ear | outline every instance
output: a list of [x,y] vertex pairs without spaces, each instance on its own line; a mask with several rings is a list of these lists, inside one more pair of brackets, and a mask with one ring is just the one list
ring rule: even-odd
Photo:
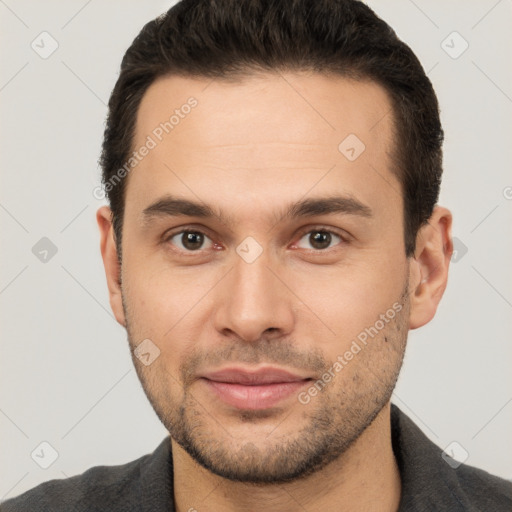
[[416,248],[414,257],[410,263],[410,307],[409,328],[414,329],[422,326],[431,321],[434,316],[447,284],[449,265],[453,251],[453,244],[451,232],[452,224],[452,213],[444,207],[436,206],[427,224],[419,229],[416,239]]
[[112,213],[109,207],[103,206],[97,210],[96,217],[100,232],[100,248],[105,270],[111,308],[114,314],[116,319],[122,326],[126,327],[126,322],[122,303],[121,284],[121,269],[119,264],[112,221]]

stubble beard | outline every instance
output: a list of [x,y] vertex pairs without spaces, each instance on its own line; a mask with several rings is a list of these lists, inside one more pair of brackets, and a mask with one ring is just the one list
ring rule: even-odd
[[[172,437],[192,459],[209,471],[228,480],[258,485],[279,484],[303,479],[341,457],[372,423],[390,399],[401,369],[408,334],[409,302],[407,293],[408,281],[399,300],[403,308],[350,363],[358,365],[358,372],[352,372],[348,381],[343,369],[306,407],[297,401],[302,425],[298,430],[290,431],[291,425],[286,422],[286,409],[279,415],[272,411],[238,411],[229,416],[231,422],[235,416],[239,422],[261,424],[261,429],[272,431],[264,423],[266,417],[274,416],[277,427],[260,442],[246,438],[238,439],[231,435],[225,418],[212,408],[211,403],[202,403],[194,397],[191,387],[194,381],[187,378],[193,366],[184,362],[180,367],[180,375],[173,375],[160,363],[145,368],[133,354],[135,343],[129,311],[123,296],[127,332],[133,361],[144,391],[158,417]],[[252,353],[252,357],[238,358],[236,349],[230,347],[224,352],[237,361],[267,361],[268,352]],[[274,349],[272,360],[287,364],[282,347],[283,342],[278,340],[273,348],[268,342],[264,349]],[[385,346],[385,361],[372,359],[373,345]],[[317,367],[321,364],[326,369],[333,366],[323,359],[313,358],[308,360]],[[256,344],[249,350],[256,350],[264,345]]]

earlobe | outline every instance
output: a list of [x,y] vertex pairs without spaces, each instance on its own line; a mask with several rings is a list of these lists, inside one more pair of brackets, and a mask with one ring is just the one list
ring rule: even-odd
[[409,329],[415,329],[422,326],[431,321],[435,314],[439,303],[447,286],[448,273],[449,265],[453,251],[453,245],[451,232],[452,222],[452,213],[444,207],[436,206],[427,224],[421,227],[417,234],[415,256],[410,265],[410,307]]
[[100,248],[104,266],[109,294],[109,299],[112,310],[117,320],[122,326],[126,327],[126,323],[122,301],[121,276],[121,270],[118,257],[112,222],[112,213],[109,207],[103,206],[97,210],[96,216],[100,234]]

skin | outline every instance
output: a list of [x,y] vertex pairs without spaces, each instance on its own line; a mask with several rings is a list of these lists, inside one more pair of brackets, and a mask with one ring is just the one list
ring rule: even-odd
[[[159,79],[146,92],[139,108],[134,147],[140,147],[155,128],[193,95],[199,103],[128,175],[122,245],[123,261],[119,264],[109,207],[102,207],[96,212],[111,306],[118,322],[126,328],[131,349],[149,337],[161,353],[148,367],[132,357],[148,399],[172,437],[176,510],[180,511],[271,510],[277,512],[303,510],[344,511],[397,510],[401,491],[400,476],[392,450],[390,431],[390,397],[402,364],[408,332],[431,321],[446,287],[451,252],[451,212],[437,205],[427,225],[419,230],[414,258],[404,256],[403,207],[399,183],[391,172],[392,126],[389,97],[379,85],[312,73],[289,72],[254,75],[230,82],[173,76]],[[395,304],[402,309],[305,405],[294,395],[263,411],[240,410],[219,400],[199,377],[202,372],[235,365],[250,369],[276,365],[317,381],[362,332]],[[350,196],[372,209],[372,218],[338,212],[294,219],[283,216],[285,206],[302,199],[331,196],[335,193]],[[159,215],[144,223],[143,210],[166,194],[206,203],[229,219]],[[364,142],[367,149],[351,162],[338,149],[338,144],[351,132]],[[250,235],[262,248],[261,256],[249,264],[235,250]],[[205,233],[204,243],[190,248],[179,232],[185,228]],[[326,230],[334,234],[320,249],[312,236]]]

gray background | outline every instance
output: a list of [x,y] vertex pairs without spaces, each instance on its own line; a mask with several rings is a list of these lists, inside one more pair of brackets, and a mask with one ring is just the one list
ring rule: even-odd
[[[94,212],[103,202],[93,198],[92,191],[101,181],[97,164],[108,98],[116,79],[122,55],[144,23],[168,9],[172,1],[52,1],[0,0],[0,24],[2,64],[0,76],[1,158],[0,218],[2,258],[0,268],[1,355],[0,366],[0,499],[10,498],[44,481],[79,474],[93,465],[125,463],[153,450],[166,434],[146,399],[132,365],[124,330],[116,323],[110,310]],[[449,284],[434,321],[419,330],[411,331],[404,367],[393,400],[443,449],[456,440],[454,455],[469,454],[466,462],[510,479],[510,434],[512,430],[512,376],[510,371],[512,318],[512,174],[509,167],[512,160],[512,4],[510,0],[448,1],[374,1],[368,2],[416,52],[438,92],[446,135],[444,180],[440,203],[453,211],[457,253],[450,270]],[[41,262],[34,247],[45,236],[58,248]],[[46,60],[30,47],[34,39],[39,51],[48,51],[53,43],[40,32],[47,31],[59,46]],[[59,455],[46,470],[39,465],[51,462],[52,451],[40,442],[48,442]],[[460,56],[464,43],[455,31],[470,45]]]

